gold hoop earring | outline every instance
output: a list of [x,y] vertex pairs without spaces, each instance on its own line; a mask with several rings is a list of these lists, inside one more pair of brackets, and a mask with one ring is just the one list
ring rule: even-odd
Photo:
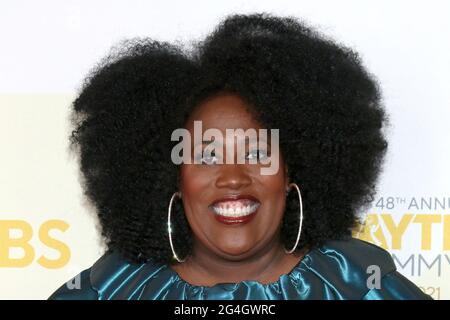
[[296,249],[298,245],[301,235],[303,218],[303,214],[302,199],[300,190],[297,184],[293,183],[292,183],[290,184],[289,185],[289,190],[288,192],[294,187],[296,190],[298,194],[299,202],[299,227],[295,244],[292,249],[288,250],[285,247],[285,252],[289,254],[292,254]]
[[175,192],[172,196],[169,203],[168,212],[167,226],[168,230],[169,241],[171,249],[173,256],[177,261],[181,263],[187,260],[186,259],[180,259],[175,251],[172,238],[172,232],[171,217],[171,213],[173,200],[177,197],[181,198],[181,193],[179,192]]

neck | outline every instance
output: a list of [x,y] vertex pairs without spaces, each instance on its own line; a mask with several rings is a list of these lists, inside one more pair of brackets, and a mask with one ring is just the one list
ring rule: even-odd
[[288,273],[297,265],[302,257],[286,254],[279,238],[275,238],[267,245],[263,249],[251,256],[240,259],[231,259],[216,254],[202,245],[197,240],[194,244],[192,254],[186,262],[181,264],[176,265],[173,269],[178,272],[181,278],[190,283],[196,285],[210,286],[219,283],[235,283],[247,280],[253,280],[262,283],[268,283],[276,281],[282,274]]

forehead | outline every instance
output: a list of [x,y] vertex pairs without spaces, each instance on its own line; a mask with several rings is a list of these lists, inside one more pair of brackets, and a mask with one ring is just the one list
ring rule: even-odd
[[193,130],[194,125],[194,121],[202,121],[203,129],[216,128],[220,130],[241,128],[246,129],[253,128],[257,129],[262,128],[259,122],[255,118],[251,111],[251,108],[243,99],[236,95],[230,94],[222,94],[207,99],[197,106],[189,117],[186,127],[189,130]]

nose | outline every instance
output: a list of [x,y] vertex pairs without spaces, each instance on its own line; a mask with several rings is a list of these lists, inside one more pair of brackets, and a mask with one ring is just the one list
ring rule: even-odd
[[225,164],[220,166],[221,167],[219,176],[216,180],[215,185],[218,189],[219,188],[240,189],[247,186],[251,184],[252,182],[251,178],[246,171],[245,164]]

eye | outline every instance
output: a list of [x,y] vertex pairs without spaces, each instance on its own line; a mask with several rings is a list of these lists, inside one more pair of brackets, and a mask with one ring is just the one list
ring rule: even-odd
[[202,164],[209,165],[213,165],[217,163],[218,161],[218,159],[216,155],[215,156],[215,152],[211,152],[211,154],[207,155],[206,153],[204,156],[200,155],[197,156],[197,158],[201,163]]
[[267,151],[259,149],[254,149],[248,153],[246,158],[249,160],[254,160],[254,159],[258,160],[265,159],[268,157]]
[[216,156],[204,156],[206,157],[202,157],[201,162],[202,160],[202,164],[211,165],[216,164],[218,160]]

